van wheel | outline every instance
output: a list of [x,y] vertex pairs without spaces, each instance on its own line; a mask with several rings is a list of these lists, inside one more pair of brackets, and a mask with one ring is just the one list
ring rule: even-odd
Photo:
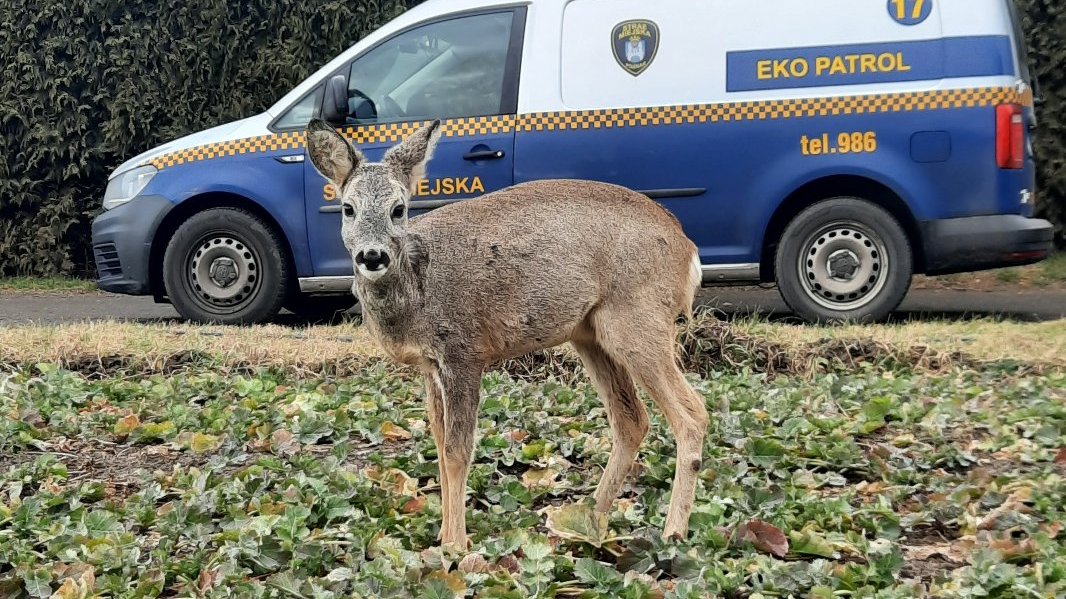
[[785,229],[776,256],[776,277],[781,295],[794,312],[809,322],[871,322],[883,320],[899,306],[909,289],[913,267],[912,253],[906,234],[893,216],[876,204],[856,198],[836,198],[817,203],[800,213]]
[[171,302],[182,316],[195,322],[226,324],[249,324],[269,320],[280,311],[289,285],[290,269],[282,250],[282,242],[270,227],[253,214],[237,208],[216,208],[195,214],[180,226],[168,244],[163,261],[165,287]]

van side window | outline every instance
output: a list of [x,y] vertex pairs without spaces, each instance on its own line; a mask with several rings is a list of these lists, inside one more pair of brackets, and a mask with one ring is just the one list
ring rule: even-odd
[[279,129],[286,129],[302,127],[306,126],[315,115],[317,107],[320,105],[322,97],[323,87],[320,85],[291,107],[275,122],[274,126]]
[[509,11],[455,18],[418,27],[390,39],[361,56],[352,63],[349,75],[349,112],[357,123],[374,123],[435,118],[473,117],[501,114],[513,13]]

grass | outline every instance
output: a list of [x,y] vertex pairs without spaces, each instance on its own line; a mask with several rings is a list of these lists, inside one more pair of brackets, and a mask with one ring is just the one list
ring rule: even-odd
[[95,281],[60,277],[11,277],[9,278],[0,278],[0,293],[96,293],[98,289]]
[[[222,327],[164,324],[145,325],[113,322],[43,326],[0,327],[0,365],[21,366],[49,363],[84,372],[100,372],[120,368],[147,373],[171,372],[189,363],[202,363],[228,371],[267,368],[302,376],[307,374],[356,375],[385,358],[363,328],[353,323],[295,329],[280,326]],[[923,356],[936,357],[949,364],[962,357],[965,362],[1014,361],[1018,363],[1066,367],[1066,321],[1020,323],[983,320],[953,322],[935,321],[888,325],[833,327],[792,326],[753,319],[722,325],[705,316],[683,336],[695,357],[689,363],[693,371],[720,369],[724,367],[770,369],[772,361],[793,374],[808,374],[819,369],[819,358],[835,358],[853,367],[857,361],[875,364],[891,358],[899,362],[919,362]],[[547,359],[566,358],[566,350],[515,363],[511,374],[522,374]]]
[[1063,345],[1062,325],[979,322],[822,329],[748,321],[726,327],[703,319],[681,333],[691,379],[713,413],[689,539],[667,543],[660,540],[674,464],[672,439],[655,408],[651,432],[619,502],[605,518],[592,513],[587,501],[611,450],[603,407],[565,350],[513,363],[486,376],[468,509],[473,546],[467,555],[444,555],[435,546],[441,517],[434,448],[427,427],[420,380],[381,361],[365,333],[354,325],[305,329],[98,325],[0,329],[0,597],[418,597],[814,597],[1061,597],[1066,589],[1066,365],[1039,342]]
[[985,290],[1050,289],[1058,290],[1066,289],[1066,251],[1054,254],[1046,260],[1033,265],[992,270],[974,273],[964,273],[935,277],[916,277],[915,287],[929,289],[939,288]]

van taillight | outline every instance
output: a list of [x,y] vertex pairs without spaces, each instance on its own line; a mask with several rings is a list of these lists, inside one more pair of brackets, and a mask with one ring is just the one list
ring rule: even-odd
[[1006,104],[997,106],[996,111],[997,124],[996,129],[996,151],[997,163],[1000,169],[1023,169],[1025,162],[1025,131],[1023,109],[1020,104]]

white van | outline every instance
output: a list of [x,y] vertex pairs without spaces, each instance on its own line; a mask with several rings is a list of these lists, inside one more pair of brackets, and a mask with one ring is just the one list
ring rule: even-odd
[[1034,262],[1047,257],[1053,227],[1032,217],[1035,194],[1030,129],[1036,124],[1023,40],[1011,0],[552,0],[431,0],[402,15],[328,63],[262,114],[174,141],[130,160],[114,172],[93,235],[101,288],[169,301],[185,316],[198,321],[253,322],[271,318],[283,305],[305,306],[309,294],[349,294],[353,263],[340,240],[340,207],[303,153],[303,128],[315,115],[333,123],[372,160],[430,119],[442,118],[444,137],[412,204],[416,213],[534,179],[575,178],[614,182],[645,193],[675,213],[700,251],[706,283],[776,282],[789,306],[807,320],[882,319],[900,304],[914,273],[939,274]]

